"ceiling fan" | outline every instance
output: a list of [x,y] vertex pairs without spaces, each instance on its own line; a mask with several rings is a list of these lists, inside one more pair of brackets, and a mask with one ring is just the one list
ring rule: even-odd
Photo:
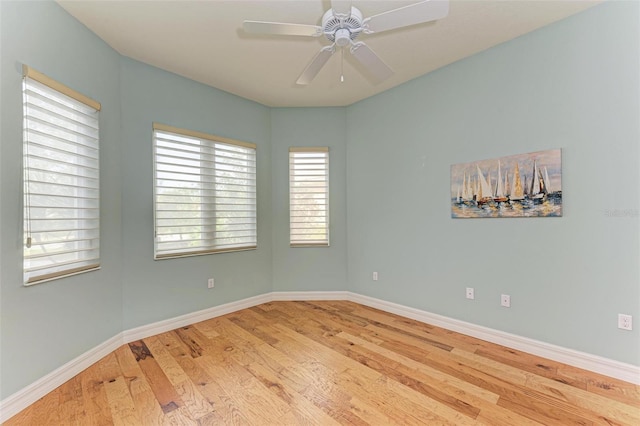
[[321,26],[315,25],[271,22],[245,20],[243,27],[246,32],[258,34],[317,37],[324,36],[332,43],[320,50],[308,65],[297,80],[298,85],[308,85],[336,51],[336,47],[342,48],[344,54],[344,47],[349,47],[350,52],[372,75],[379,82],[388,78],[394,73],[363,41],[356,41],[361,34],[372,34],[436,20],[443,18],[448,15],[449,7],[448,0],[425,0],[365,18],[359,10],[351,5],[351,0],[331,0],[331,8],[324,13]]

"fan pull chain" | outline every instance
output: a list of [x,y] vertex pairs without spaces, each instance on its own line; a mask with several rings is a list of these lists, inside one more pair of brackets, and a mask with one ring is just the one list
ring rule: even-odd
[[344,47],[342,47],[341,50],[341,83],[345,82],[344,81],[344,74],[343,70],[344,66]]

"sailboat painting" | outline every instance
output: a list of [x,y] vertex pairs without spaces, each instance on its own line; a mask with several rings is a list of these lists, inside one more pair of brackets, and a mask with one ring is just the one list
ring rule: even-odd
[[487,160],[451,165],[451,218],[476,218],[525,217],[562,217],[562,182],[561,149],[554,149]]

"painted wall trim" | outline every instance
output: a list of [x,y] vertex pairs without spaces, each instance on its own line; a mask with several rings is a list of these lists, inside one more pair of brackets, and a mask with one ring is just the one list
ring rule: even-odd
[[433,325],[563,363],[636,384],[640,386],[640,367],[550,344],[458,320],[367,296],[345,291],[300,291],[296,292],[272,292],[247,298],[127,330],[120,333],[65,364],[0,402],[0,423],[4,422],[98,361],[124,344],[195,323],[273,301],[336,300],[346,300]]
[[123,344],[125,344],[192,324],[216,317],[224,315],[264,303],[272,301],[271,293],[259,295],[213,307],[161,321],[127,330],[122,333],[123,339]]
[[514,349],[590,371],[632,383],[640,385],[640,367],[625,363],[528,338],[462,321],[382,300],[354,293],[349,293],[348,300],[364,305],[433,325]]
[[114,351],[122,344],[122,333],[111,338],[72,360],[1,401],[0,402],[0,423],[4,422],[38,400],[64,383],[100,360],[100,359]]
[[352,293],[345,291],[306,291],[286,292],[281,291],[277,292],[272,292],[271,295],[272,301],[302,301],[309,300],[307,301],[318,300],[350,300],[350,296]]
[[4,422],[41,398],[121,346],[128,343],[188,325],[268,302],[273,300],[271,293],[266,293],[187,314],[127,330],[120,333],[72,360],[0,402],[0,423]]

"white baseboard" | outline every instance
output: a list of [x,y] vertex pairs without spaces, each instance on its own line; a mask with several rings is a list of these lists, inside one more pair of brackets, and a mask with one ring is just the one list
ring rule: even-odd
[[213,307],[176,317],[127,330],[123,332],[123,344],[132,342],[192,324],[203,321],[271,301],[272,301],[271,293],[255,296]]
[[294,292],[274,292],[270,293],[272,301],[284,301],[327,300],[348,300],[348,298],[350,293],[346,291],[298,291]]
[[508,333],[409,307],[378,299],[350,292],[347,300],[436,326],[535,355],[632,383],[640,385],[640,367],[598,356]]
[[272,301],[335,300],[347,300],[474,337],[587,370],[640,385],[640,367],[515,335],[378,299],[346,291],[300,291],[296,292],[273,292],[244,299],[124,331],[86,352],[0,402],[0,423],[4,422],[55,389],[122,345],[128,343],[188,325]]
[[268,302],[274,300],[271,293],[264,294],[217,306],[188,314],[123,331],[115,336],[72,360],[0,402],[0,423],[4,422],[81,372],[121,346],[128,343],[178,328]]
[[0,402],[0,423],[4,422],[41,398],[98,361],[105,356],[114,351],[122,344],[122,334],[120,333],[63,365],[55,370],[15,393]]

